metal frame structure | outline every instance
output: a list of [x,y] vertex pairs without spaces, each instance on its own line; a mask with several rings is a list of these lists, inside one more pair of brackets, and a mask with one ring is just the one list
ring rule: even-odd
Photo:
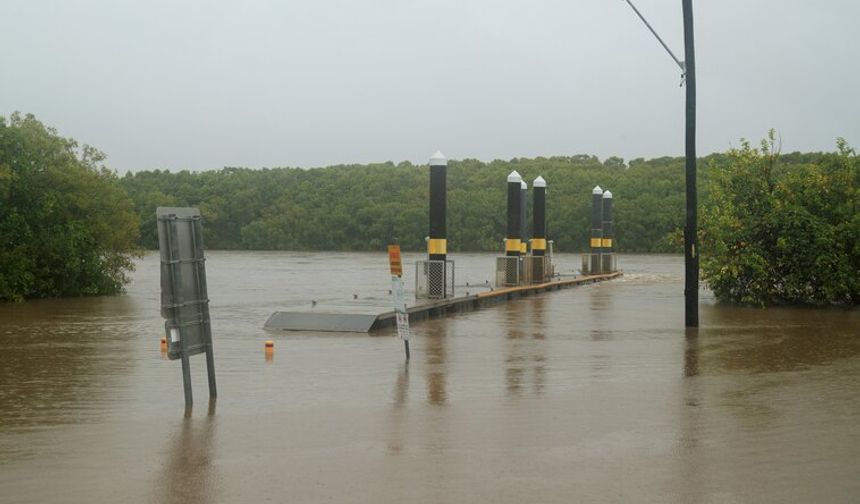
[[193,404],[189,356],[201,353],[206,353],[207,369],[210,399],[217,397],[212,340],[202,235],[202,222],[199,210],[192,208],[159,207],[156,212],[161,264],[161,313],[165,321],[165,332],[168,342],[168,357],[172,360],[181,359],[186,408]]
[[453,260],[434,260],[416,261],[415,288],[415,295],[417,299],[442,299],[454,297],[455,293],[455,265]]

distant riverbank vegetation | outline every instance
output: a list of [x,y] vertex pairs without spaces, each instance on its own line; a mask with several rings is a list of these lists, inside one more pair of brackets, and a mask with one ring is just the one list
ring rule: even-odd
[[[311,169],[287,168],[253,169],[231,167],[201,172],[140,171],[119,177],[102,166],[103,155],[59,136],[31,117],[15,115],[0,128],[0,235],[6,245],[0,252],[0,300],[117,292],[121,288],[136,249],[157,249],[155,210],[156,206],[197,206],[204,217],[206,247],[210,249],[381,251],[395,236],[406,250],[424,250],[428,223],[428,167],[407,162],[335,166]],[[860,266],[857,156],[842,140],[835,153],[795,153],[778,155],[772,140],[759,150],[742,141],[741,148],[699,159],[702,274],[719,299],[753,304],[788,303],[860,303]],[[591,189],[598,184],[614,193],[616,243],[620,252],[681,252],[680,230],[684,224],[684,161],[681,156],[630,160],[576,155],[484,162],[470,159],[450,161],[447,178],[449,251],[498,251],[505,233],[506,175],[516,169],[530,184],[539,174],[547,180],[547,229],[557,252],[577,252],[587,249]]]
[[[141,246],[152,250],[157,247],[154,212],[159,205],[190,205],[199,207],[205,219],[207,247],[214,249],[338,250],[379,251],[396,236],[405,250],[424,250],[428,224],[429,168],[408,163],[391,164],[343,165],[312,169],[283,168],[265,169],[225,168],[217,171],[191,172],[146,171],[127,174],[120,181],[132,198],[141,221]],[[506,176],[516,169],[529,184],[540,174],[548,181],[547,202],[548,233],[558,251],[575,252],[587,247],[592,187],[598,184],[614,192],[617,241],[622,251],[649,252],[679,252],[671,233],[684,225],[683,158],[636,159],[627,164],[619,158],[600,159],[586,155],[485,162],[469,159],[449,162],[447,178],[449,251],[499,251],[505,234]]]

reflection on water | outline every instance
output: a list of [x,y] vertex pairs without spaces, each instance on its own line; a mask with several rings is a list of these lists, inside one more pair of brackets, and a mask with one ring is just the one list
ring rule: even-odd
[[686,347],[684,353],[684,377],[688,378],[697,376],[699,373],[699,341],[698,328],[685,328],[686,338]]
[[[627,273],[622,280],[522,298],[484,310],[415,324],[411,363],[403,363],[403,345],[392,332],[370,337],[352,334],[266,333],[260,328],[269,313],[315,299],[338,298],[340,285],[355,286],[362,299],[385,298],[390,281],[384,254],[215,253],[207,264],[220,387],[218,414],[199,410],[179,422],[183,405],[180,363],[163,359],[158,344],[163,325],[158,308],[158,264],[155,255],[142,260],[127,296],[46,301],[0,307],[0,500],[12,502],[138,502],[151,495],[154,502],[203,502],[328,501],[417,502],[856,502],[860,487],[856,461],[860,453],[860,347],[858,310],[755,309],[716,305],[704,291],[699,330],[683,330],[683,258],[667,256],[621,257]],[[492,275],[493,255],[457,255],[458,280],[479,283]],[[205,360],[192,359],[192,382],[205,394]],[[262,340],[275,338],[279,359],[259,355]],[[578,267],[578,256],[557,254],[561,272]]]
[[533,389],[535,393],[539,395],[543,392],[546,380],[546,360],[545,325],[546,311],[545,313],[546,296],[538,296],[531,302],[532,312],[532,319],[534,326],[532,337],[536,348],[532,356],[533,366]]
[[606,351],[608,345],[604,344],[613,341],[613,332],[607,328],[607,324],[611,322],[605,319],[610,316],[611,296],[605,289],[601,289],[602,285],[598,284],[588,290],[587,297],[589,304],[588,318],[583,323],[587,326],[591,341],[597,343],[591,347],[590,364],[590,376],[595,379],[605,379],[612,376],[612,355]]
[[506,330],[505,384],[508,395],[516,396],[521,393],[524,385],[530,385],[533,393],[539,394],[543,391],[546,378],[545,365],[546,357],[545,353],[544,312],[545,296],[537,296],[531,299],[522,299],[511,302],[503,314]]
[[522,353],[522,348],[521,341],[526,337],[522,328],[525,322],[523,319],[523,303],[522,299],[511,302],[504,314],[504,318],[507,323],[508,328],[507,332],[508,352],[505,369],[505,382],[508,393],[513,395],[519,392],[524,371],[524,362],[526,358]]
[[215,455],[213,448],[216,444],[216,431],[215,400],[210,400],[207,415],[201,419],[194,419],[187,411],[176,433],[171,440],[163,475],[164,493],[156,502],[184,503],[206,503],[212,501],[217,485],[218,476],[213,468]]
[[443,321],[433,321],[431,329],[423,333],[425,340],[425,353],[427,397],[428,402],[433,405],[443,405],[446,400],[446,383],[447,379],[446,356],[447,324]]
[[409,362],[404,362],[398,371],[393,394],[392,403],[392,409],[387,427],[389,440],[387,447],[389,452],[393,454],[400,453],[403,447],[403,426],[405,413],[404,410],[408,399],[409,387]]
[[680,420],[678,441],[679,447],[679,470],[683,483],[679,487],[679,492],[683,497],[682,502],[703,502],[703,480],[706,475],[705,455],[702,445],[703,432],[702,389],[702,381],[698,379],[699,373],[699,328],[686,328],[684,353],[682,391],[682,399],[680,403]]
[[409,371],[408,362],[405,362],[401,367],[398,373],[393,396],[393,404],[398,408],[402,408],[406,403],[408,397],[409,383]]

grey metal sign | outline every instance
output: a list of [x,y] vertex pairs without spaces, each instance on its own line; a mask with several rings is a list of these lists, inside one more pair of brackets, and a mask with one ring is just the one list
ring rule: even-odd
[[213,353],[203,245],[201,214],[196,208],[158,207],[156,212],[161,264],[161,313],[165,321],[165,331],[168,342],[168,357],[173,360],[181,358],[187,407],[192,403],[188,357],[201,353],[206,353],[209,379],[210,397],[216,397]]

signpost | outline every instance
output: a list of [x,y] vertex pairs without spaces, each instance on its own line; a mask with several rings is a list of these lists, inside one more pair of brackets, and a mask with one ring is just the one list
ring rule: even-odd
[[388,245],[388,252],[390,269],[392,284],[392,293],[396,320],[397,332],[400,339],[404,341],[405,352],[407,361],[410,359],[409,336],[410,338],[409,318],[406,309],[405,299],[403,291],[402,268],[402,263],[399,244]]
[[168,357],[172,360],[181,359],[186,408],[193,405],[189,357],[201,353],[206,354],[210,399],[217,398],[214,365],[214,361],[209,312],[202,234],[202,225],[200,213],[196,208],[158,207],[156,213],[161,265],[161,313],[165,321],[165,331],[168,347]]

